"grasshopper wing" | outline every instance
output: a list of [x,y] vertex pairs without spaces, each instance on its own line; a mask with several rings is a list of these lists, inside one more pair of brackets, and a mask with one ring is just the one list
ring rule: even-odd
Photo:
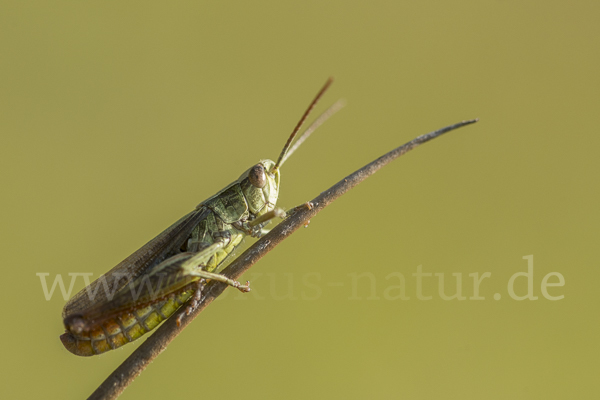
[[94,281],[90,285],[83,289],[68,301],[63,310],[63,318],[78,315],[83,315],[101,308],[109,302],[114,307],[113,297],[123,288],[140,276],[148,273],[149,269],[161,263],[167,258],[179,253],[179,250],[186,241],[194,228],[211,211],[204,207],[200,207],[186,215],[172,225],[109,271]]
[[94,303],[77,316],[81,318],[90,326],[96,326],[104,321],[118,316],[126,312],[130,312],[134,309],[138,309],[160,301],[170,295],[189,289],[191,283],[200,279],[195,268],[185,261],[198,257],[198,253],[181,253],[168,258],[136,278],[116,292],[111,300],[100,303]]

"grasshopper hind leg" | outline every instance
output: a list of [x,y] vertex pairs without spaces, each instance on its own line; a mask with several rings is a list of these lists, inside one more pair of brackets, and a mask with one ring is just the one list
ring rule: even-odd
[[185,311],[180,313],[176,318],[176,322],[177,326],[180,326],[182,321],[184,317],[189,316],[198,306],[202,296],[205,286],[206,280],[202,279],[196,282],[196,286],[195,291],[193,296],[190,300],[190,304],[187,306]]
[[[190,304],[186,307],[185,311],[181,312],[177,317],[176,323],[179,327],[184,318],[188,316],[197,309],[202,298],[207,280],[203,278],[202,280],[197,281],[195,291],[193,296],[190,300]],[[237,281],[228,278],[224,275],[202,271],[211,277],[209,279],[225,283],[228,285],[237,289],[244,293],[250,292],[250,283],[248,280],[244,285]]]
[[182,271],[186,271],[184,275],[200,278],[195,284],[195,292],[184,312],[181,312],[177,317],[177,325],[179,326],[184,317],[189,315],[199,306],[204,290],[206,282],[210,280],[221,282],[238,289],[242,292],[250,292],[249,280],[244,285],[237,281],[229,278],[222,274],[205,271],[203,268],[214,254],[223,247],[223,242],[216,242],[194,255],[183,263],[180,267]]

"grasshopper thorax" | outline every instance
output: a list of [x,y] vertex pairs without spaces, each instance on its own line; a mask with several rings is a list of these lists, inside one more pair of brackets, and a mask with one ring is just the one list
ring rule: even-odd
[[250,213],[259,216],[274,209],[278,199],[280,176],[280,172],[277,168],[273,173],[275,162],[267,159],[260,162],[244,172],[238,180],[242,191],[247,202]]

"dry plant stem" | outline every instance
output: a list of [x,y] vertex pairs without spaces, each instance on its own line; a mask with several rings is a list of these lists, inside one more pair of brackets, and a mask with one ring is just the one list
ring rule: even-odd
[[[333,201],[395,159],[416,147],[449,131],[477,122],[477,119],[458,123],[418,137],[411,141],[389,152],[346,177],[311,201],[312,206],[299,206],[294,213],[272,229],[270,233],[259,240],[230,264],[222,273],[232,279],[236,279],[246,271],[261,258],[300,227],[304,225],[319,212]],[[108,377],[88,399],[115,399],[146,367],[150,362],[166,349],[167,345],[200,313],[217,297],[228,287],[224,283],[212,282],[207,285],[198,307],[194,312],[182,320],[179,327],[176,323],[177,318],[169,318]],[[186,304],[180,309],[185,309]]]

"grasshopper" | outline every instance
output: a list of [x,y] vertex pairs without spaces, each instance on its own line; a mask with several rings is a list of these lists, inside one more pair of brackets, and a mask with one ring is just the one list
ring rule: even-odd
[[242,284],[216,272],[240,244],[245,236],[260,237],[268,231],[263,227],[276,217],[284,218],[286,213],[275,205],[278,199],[280,179],[280,168],[287,159],[316,128],[344,105],[339,100],[312,123],[292,146],[292,142],[311,111],[333,81],[330,77],[312,101],[285,144],[277,161],[262,160],[241,174],[239,178],[213,196],[202,202],[191,212],[183,217],[105,274],[101,276],[70,299],[63,309],[63,318],[66,331],[60,338],[65,347],[76,356],[92,356],[120,347],[139,338],[173,315],[186,302],[191,299],[190,304],[177,318],[178,323],[198,305],[205,283],[210,280],[223,282],[244,292],[249,291],[249,282]]

